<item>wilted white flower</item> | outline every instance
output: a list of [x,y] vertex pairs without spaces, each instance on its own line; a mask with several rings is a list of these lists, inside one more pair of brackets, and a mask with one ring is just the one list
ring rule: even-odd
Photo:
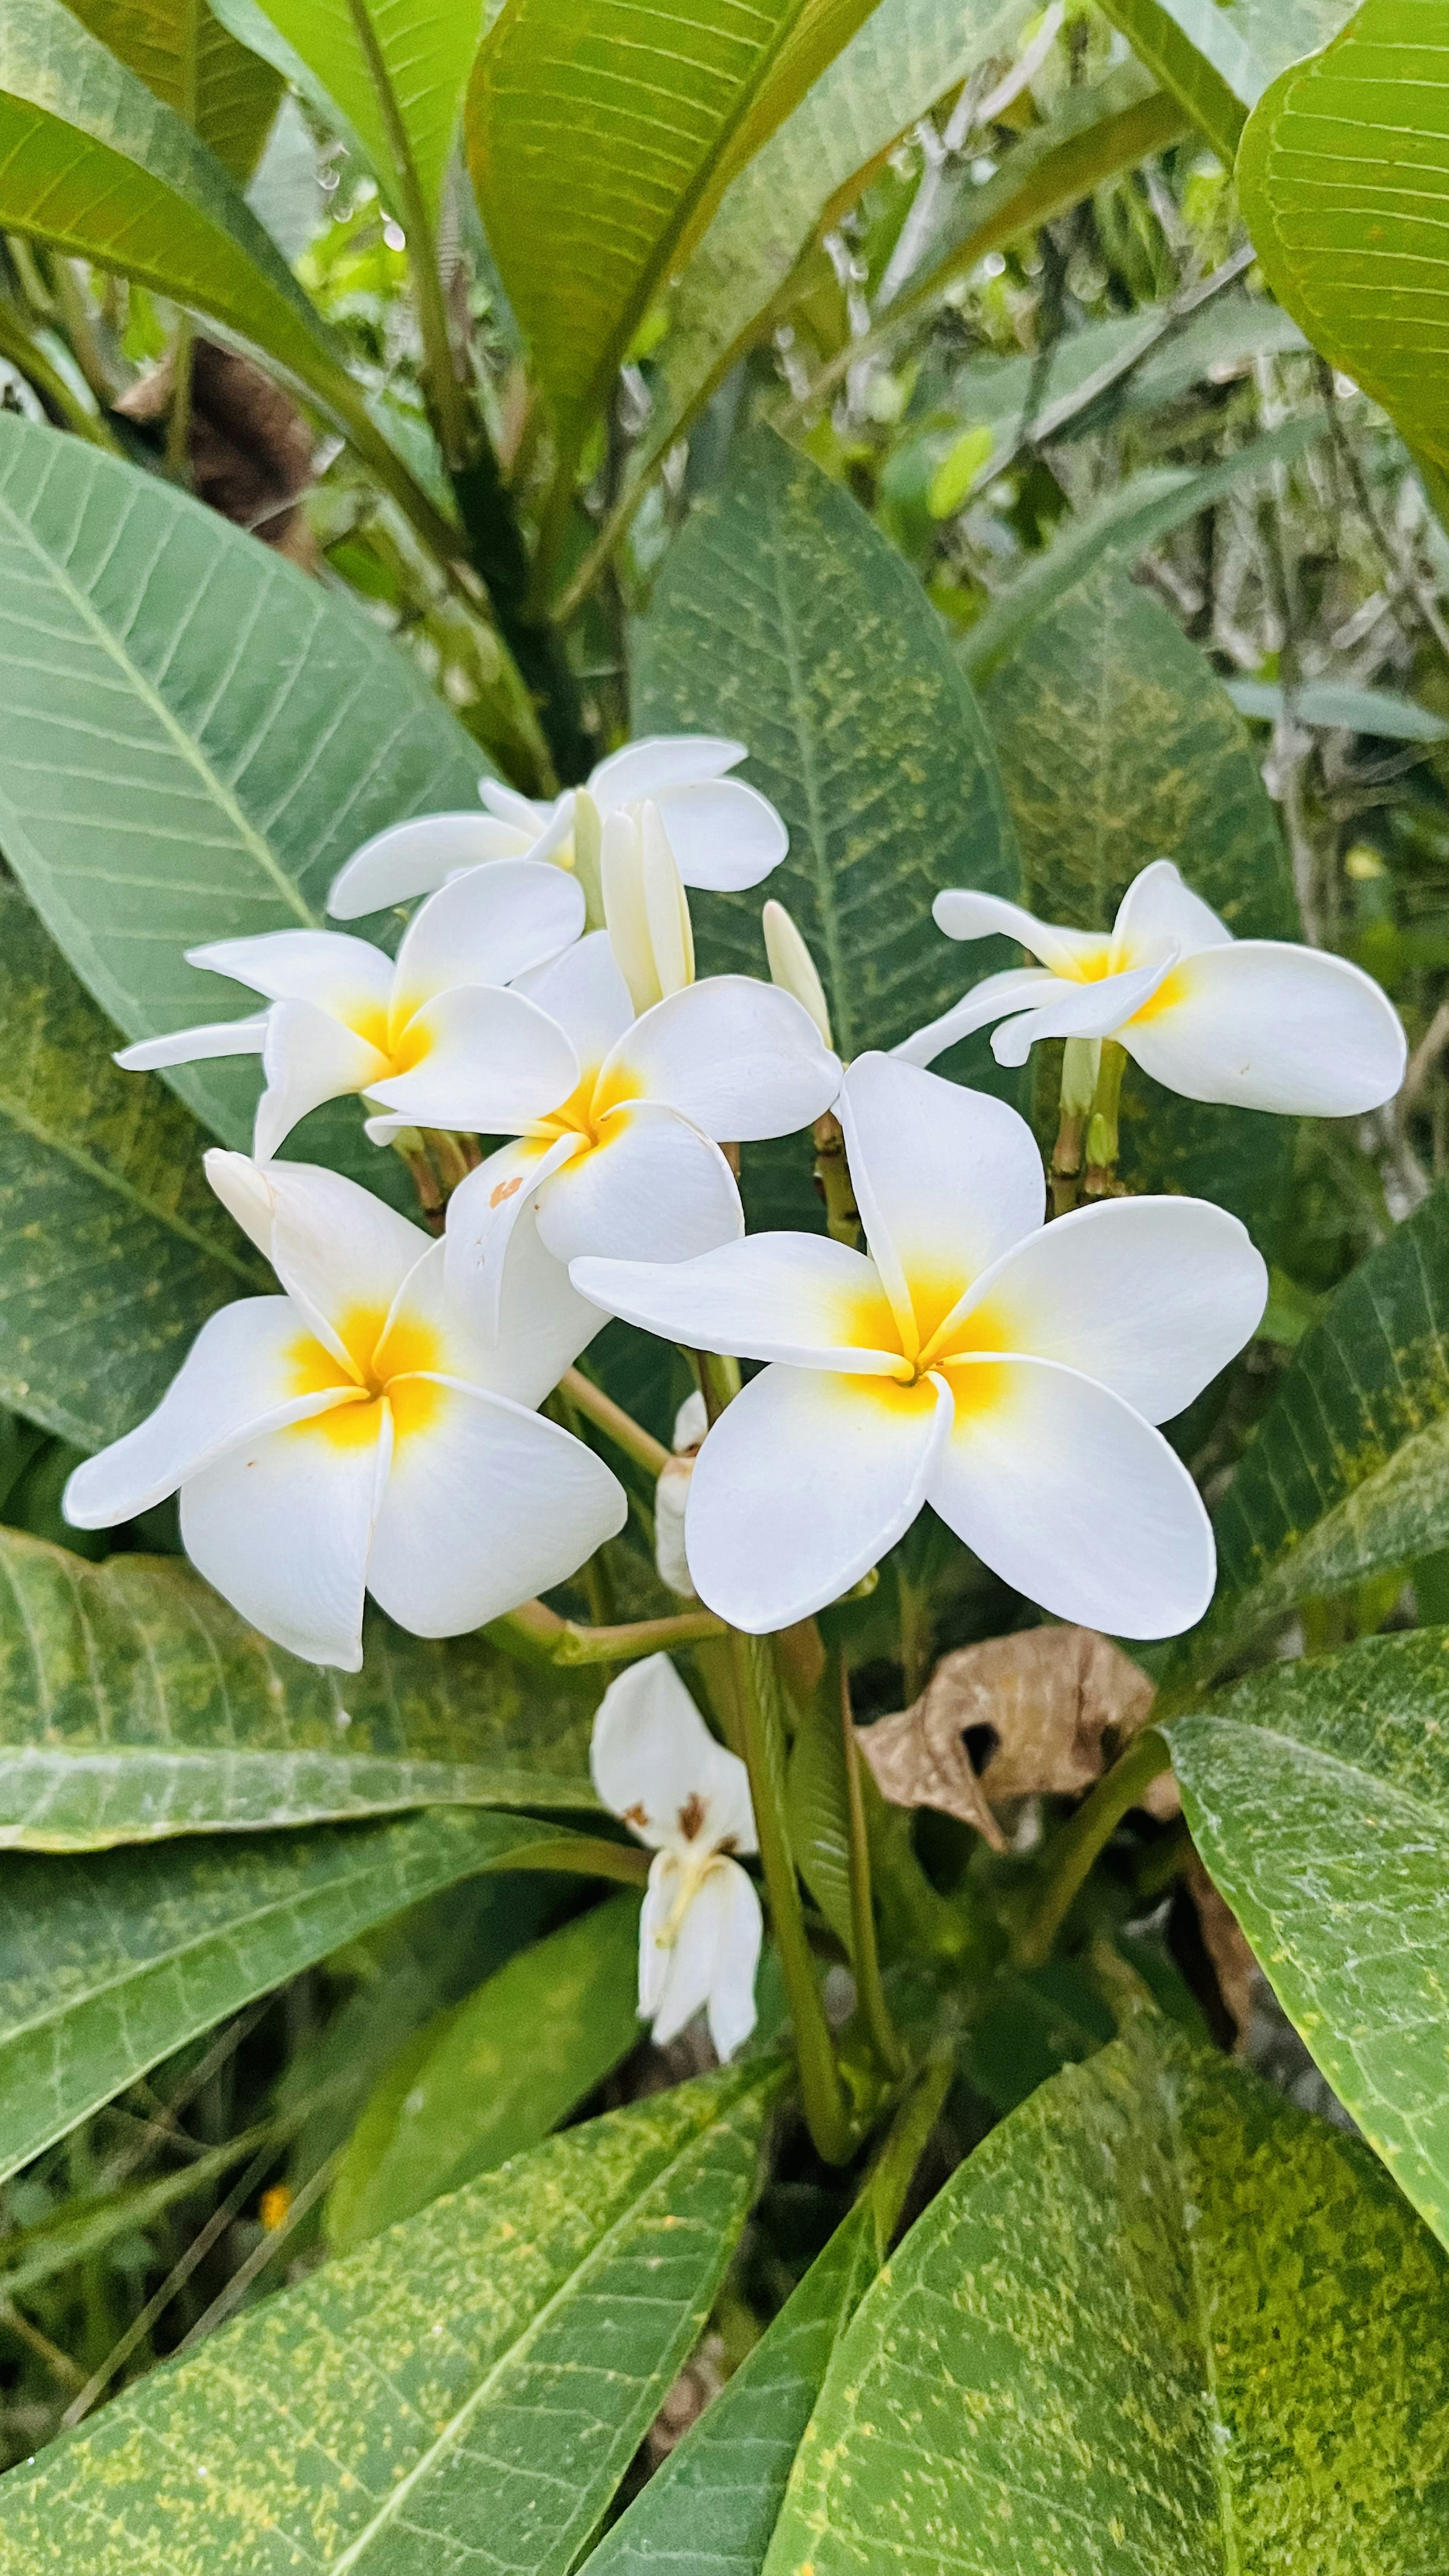
[[661,1653],[629,1668],[609,1686],[595,1719],[590,1761],[599,1798],[654,1851],[640,1925],[639,2010],[660,2046],[674,2038],[703,2006],[716,2054],[726,2061],[755,2027],[754,1983],[762,1935],[761,1908],[752,1882],[732,1854],[756,1852],[757,1842],[745,1764],[714,1741],[668,1658]]
[[408,1630],[429,1637],[469,1631],[570,1575],[627,1517],[624,1490],[594,1453],[533,1410],[598,1325],[529,1228],[517,1240],[496,1345],[485,1348],[445,1286],[445,1248],[348,1179],[322,1169],[211,1151],[205,1165],[216,1193],[271,1260],[285,1294],[234,1302],[207,1320],[164,1400],[144,1423],[74,1471],[63,1504],[72,1525],[95,1530],[132,1518],[178,1490],[186,1553],[227,1601],[277,1643],[307,1660],[358,1670],[365,1590]]
[[361,1092],[395,1114],[394,1125],[499,1132],[549,1106],[569,1080],[572,1057],[545,1015],[503,987],[576,941],[584,925],[584,897],[574,880],[532,860],[514,860],[457,877],[421,908],[404,935],[396,961],[364,940],[336,932],[297,929],[226,941],[188,952],[188,961],[267,995],[271,1007],[261,1016],[206,1025],[130,1045],[115,1060],[130,1071],[236,1054],[261,1054],[267,1082],[255,1116],[254,1151],[263,1159],[275,1153],[297,1122],[328,1099]]
[[706,736],[662,736],[631,743],[598,763],[582,791],[569,790],[552,802],[528,798],[492,779],[480,781],[479,794],[487,814],[450,812],[418,818],[390,827],[357,850],[334,882],[328,905],[335,917],[352,919],[437,888],[456,870],[505,856],[528,856],[574,867],[576,810],[581,799],[589,799],[594,823],[654,802],[685,884],[702,890],[735,891],[753,886],[769,874],[786,852],[789,837],[777,812],[759,792],[726,774],[748,755],[745,744]]
[[1347,959],[1293,943],[1236,939],[1184,882],[1175,864],[1163,858],[1141,872],[1123,897],[1110,935],[1044,924],[1005,899],[961,889],[937,896],[933,918],[947,935],[965,942],[1000,933],[1018,941],[1042,961],[1039,967],[1013,968],[982,980],[958,1005],[893,1051],[912,1064],[928,1065],[959,1038],[1003,1018],[991,1044],[999,1063],[1020,1065],[1039,1038],[1114,1039],[1153,1078],[1189,1099],[1299,1115],[1344,1115],[1368,1111],[1394,1096],[1403,1077],[1407,1046],[1397,1014],[1380,986]]
[[1029,1129],[1011,1108],[880,1055],[863,1056],[846,1073],[837,1106],[871,1258],[820,1236],[776,1232],[736,1241],[676,1266],[581,1258],[571,1266],[575,1284],[609,1311],[688,1346],[770,1362],[714,1423],[694,1468],[685,1520],[689,1568],[701,1599],[738,1628],[777,1631],[842,1595],[900,1538],[927,1502],[1002,1579],[1064,1618],[1139,1638],[1171,1634],[1198,1619],[1212,1594],[1215,1551],[1197,1488],[1153,1424],[1179,1413],[1249,1338],[1266,1302],[1266,1270],[1241,1224],[1217,1207],[1184,1198],[1139,1198],[1098,1204],[1043,1227],[1043,1166]]

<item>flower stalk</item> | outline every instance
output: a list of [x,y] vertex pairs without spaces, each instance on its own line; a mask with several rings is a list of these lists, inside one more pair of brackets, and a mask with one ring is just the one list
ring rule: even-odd
[[1097,1784],[1053,1847],[1051,1870],[1039,1902],[1013,1945],[1017,1965],[1030,1968],[1045,1962],[1071,1906],[1112,1833],[1157,1777],[1170,1767],[1171,1756],[1164,1738],[1153,1729],[1146,1729]]
[[886,2075],[898,2079],[904,2071],[904,2054],[893,2026],[881,1979],[871,1882],[870,1855],[860,1775],[861,1756],[856,1742],[850,1699],[848,1667],[843,1656],[838,1658],[838,1697],[846,1790],[849,1845],[849,1883],[855,1981],[862,2018],[873,2049]]
[[1113,1039],[1100,1042],[1100,1063],[1086,1134],[1086,1171],[1082,1194],[1089,1200],[1124,1195],[1123,1187],[1115,1173],[1120,1149],[1119,1124],[1121,1086],[1127,1060],[1125,1049]]
[[813,1133],[815,1148],[814,1178],[826,1206],[827,1228],[831,1238],[854,1249],[860,1241],[860,1217],[851,1180],[843,1131],[834,1111],[828,1111],[814,1122]]

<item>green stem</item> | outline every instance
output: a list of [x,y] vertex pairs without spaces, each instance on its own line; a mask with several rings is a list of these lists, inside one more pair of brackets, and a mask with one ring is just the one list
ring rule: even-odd
[[606,1434],[616,1446],[657,1479],[673,1454],[576,1367],[570,1367],[561,1381],[561,1390],[576,1409]]
[[560,784],[581,784],[592,765],[593,751],[584,728],[577,681],[568,662],[561,634],[532,605],[532,572],[508,485],[504,482],[496,455],[480,426],[474,448],[450,477],[471,560],[486,587],[497,623],[536,709]]
[[711,1428],[726,1407],[741,1390],[742,1380],[738,1361],[731,1357],[704,1351],[695,1351],[685,1354],[691,1359],[704,1396],[708,1420]]
[[860,1238],[860,1218],[848,1166],[843,1131],[833,1113],[828,1111],[814,1123],[813,1135],[816,1151],[814,1174],[826,1206],[828,1232],[833,1239],[857,1249]]
[[855,2140],[808,1939],[786,1822],[784,1729],[779,1684],[769,1639],[730,1632],[758,1844],[772,1927],[790,2001],[803,2106],[815,2148],[827,2163],[838,2165],[849,2160]]
[[954,2068],[954,2052],[946,2047],[925,2062],[906,2091],[889,2130],[873,2162],[860,2196],[870,2204],[876,2227],[877,2253],[883,2258],[897,2224],[904,2201],[950,2085]]
[[172,368],[171,400],[166,425],[165,465],[168,476],[184,488],[190,489],[190,445],[192,418],[194,327],[190,316],[184,312],[179,315],[171,356]]
[[87,410],[73,388],[10,310],[0,303],[0,356],[9,360],[27,377],[53,423],[117,455],[124,452],[101,418]]
[[1140,1801],[1153,1780],[1170,1767],[1171,1756],[1165,1740],[1153,1729],[1146,1729],[1097,1785],[1057,1840],[1053,1851],[1051,1872],[1040,1902],[1013,1946],[1017,1963],[1025,1968],[1040,1965],[1046,1959],[1071,1906],[1097,1858],[1124,1816]]
[[1119,1194],[1115,1171],[1119,1153],[1119,1111],[1121,1086],[1127,1060],[1125,1050],[1115,1040],[1107,1039],[1101,1042],[1100,1067],[1086,1134],[1086,1175],[1083,1194],[1090,1199]]
[[725,1623],[705,1608],[643,1621],[591,1626],[564,1619],[541,1602],[533,1600],[487,1624],[484,1633],[497,1645],[531,1663],[573,1668],[606,1663],[628,1663],[658,1651],[672,1651],[728,1635]]
[[647,1882],[651,1856],[648,1851],[631,1844],[616,1843],[605,1838],[570,1834],[511,1851],[498,1866],[504,1870],[563,1872],[613,1880],[628,1885],[644,1886]]
[[890,2016],[881,1980],[871,1882],[870,1858],[860,1774],[861,1757],[853,1726],[847,1666],[843,1655],[839,1657],[838,1693],[846,1790],[849,1843],[849,1880],[854,1974],[860,2008],[869,2039],[884,2072],[895,2079],[902,2075],[905,2060]]

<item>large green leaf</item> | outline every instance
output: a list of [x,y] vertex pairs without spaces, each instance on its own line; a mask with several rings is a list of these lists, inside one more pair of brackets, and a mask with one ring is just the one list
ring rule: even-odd
[[879,2267],[885,2242],[868,2187],[749,2355],[586,2562],[587,2576],[656,2576],[668,2568],[686,2576],[759,2576],[793,2465],[834,2348]]
[[205,1136],[183,1105],[153,1079],[123,1075],[110,1060],[115,1036],[12,885],[0,890],[0,1401],[85,1447],[98,1447],[126,1430],[158,1401],[202,1321],[221,1304],[273,1285],[267,1270],[216,1203],[200,1168]]
[[348,1677],[296,1660],[247,1626],[182,1559],[119,1555],[93,1565],[18,1531],[0,1530],[0,1847],[71,1852],[200,1831],[253,1829],[354,1818],[424,1804],[592,1809],[587,1746],[597,1680],[523,1669],[477,1635],[444,1641],[413,1638],[370,1613],[362,1671]]
[[1356,0],[1104,0],[1106,13],[1128,37],[1139,56],[1178,99],[1230,167],[1248,114],[1273,76],[1286,65],[1322,46],[1343,24]]
[[1440,2562],[1449,2501],[1449,2266],[1364,2147],[1298,2112],[1248,2074],[1165,2032],[1114,2043],[1048,2082],[973,2152],[890,2260],[837,2348],[766,2564],[767,2576],[840,2576],[911,2564],[952,2576],[1240,2576],[1269,2569],[1315,2576],[1415,2576]]
[[57,0],[8,0],[0,16],[0,227],[34,235],[141,282],[257,346],[323,405],[432,545],[447,552],[455,541],[449,527],[372,420],[342,351],[220,163],[180,117]]
[[728,190],[669,296],[670,327],[652,384],[653,412],[630,485],[637,491],[747,343],[762,329],[770,308],[820,230],[858,195],[885,154],[940,100],[1012,40],[1028,11],[1022,0],[881,0],[858,33]]
[[[228,987],[184,964],[186,947],[219,938],[322,921],[330,877],[354,847],[392,819],[473,802],[485,760],[421,675],[366,618],[174,487],[45,429],[0,414],[0,652],[8,719],[0,738],[0,845],[42,918],[94,996],[130,1038],[226,1015]],[[256,1060],[183,1066],[167,1078],[229,1144],[247,1144],[258,1079]],[[343,1104],[300,1133],[291,1150],[350,1162],[375,1187],[386,1189],[396,1158],[365,1147],[355,1103]],[[255,997],[230,988],[238,1017],[255,1008]]]
[[1333,1656],[1271,1666],[1165,1726],[1194,1839],[1316,2061],[1408,2195],[1441,2237],[1449,2237],[1449,1632],[1441,1628],[1368,1639]]
[[[768,887],[790,909],[819,965],[841,1054],[892,1045],[954,1002],[964,981],[959,958],[931,925],[930,902],[943,883],[968,882],[1014,894],[1018,862],[1004,793],[981,715],[913,574],[845,491],[767,430],[741,443],[727,487],[704,503],[667,557],[639,643],[635,703],[640,730],[728,730],[751,746],[746,774],[775,802],[790,828],[790,851]],[[704,970],[759,972],[764,962],[758,891],[700,904],[697,936]],[[798,1223],[818,1222],[805,1149],[795,1143],[759,1159],[758,1169],[779,1174],[772,1203]]]
[[1219,1593],[1205,1623],[1178,1651],[1174,1671],[1209,1676],[1265,1626],[1304,1599],[1333,1593],[1368,1575],[1432,1552],[1449,1537],[1449,1191],[1442,1186],[1341,1285],[1324,1315],[1306,1333],[1217,1514]]
[[192,128],[235,180],[246,182],[257,165],[282,94],[282,79],[273,67],[235,41],[203,0],[79,0],[72,13],[160,99]]
[[696,235],[724,187],[734,158],[762,144],[874,5],[874,0],[759,0],[747,11],[726,0],[679,0],[664,10],[639,0],[511,0],[483,47],[467,105],[468,153],[491,246],[554,408],[566,450],[572,452],[603,402],[630,341],[689,238]]
[[80,2544],[87,2576],[132,2576],[147,2567],[218,2576],[294,2568],[361,2576],[425,2576],[472,2563],[526,2576],[566,2576],[707,2317],[752,2193],[763,2120],[778,2076],[757,2065],[708,2077],[607,2115],[549,2143],[250,2312],[183,2363],[157,2372],[121,2397],[91,2429],[0,2486],[0,2571],[9,2576],[74,2566]]
[[1408,440],[1441,468],[1449,464],[1449,332],[1444,317],[1449,278],[1449,158],[1449,24],[1439,0],[1367,0],[1321,56],[1283,74],[1261,100],[1244,133],[1236,170],[1243,208],[1273,290],[1325,356],[1346,371],[1389,410]]
[[[1028,907],[1045,919],[1096,929],[1108,928],[1125,888],[1142,868],[1166,852],[1178,859],[1188,880],[1240,936],[1291,936],[1294,920],[1290,879],[1278,827],[1245,726],[1206,662],[1162,605],[1110,566],[1075,586],[1031,626],[988,686],[984,702],[1016,821]],[[1292,1132],[1284,1121],[1251,1112],[1188,1103],[1129,1069],[1122,1097],[1123,1172],[1132,1187],[1204,1194],[1228,1206],[1262,1236],[1270,1231],[1284,1184]]]
[[239,1838],[189,1840],[61,1859],[10,1854],[0,1890],[0,2176],[12,2172],[158,2061],[224,2016],[424,1896],[483,1870],[519,1866],[520,1856],[568,1848],[568,1833],[511,1816],[438,1810],[387,1822]]
[[428,2024],[398,2053],[366,2105],[331,2188],[326,2213],[328,2239],[342,2252],[531,2147],[562,2121],[626,2055],[638,2037],[639,1901],[626,1893],[576,1919],[510,1959],[475,1992]]
[[388,201],[406,221],[418,205],[428,226],[435,227],[467,84],[485,24],[484,0],[453,0],[447,7],[427,8],[412,0],[266,0],[264,21],[251,0],[240,11],[224,0],[220,14],[267,49],[267,32],[275,30],[274,60],[290,71],[294,61],[300,66],[307,91],[325,111],[335,105],[341,127],[371,165]]

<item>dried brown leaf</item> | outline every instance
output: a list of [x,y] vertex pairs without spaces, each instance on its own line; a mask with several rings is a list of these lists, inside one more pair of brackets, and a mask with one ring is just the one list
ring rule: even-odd
[[[303,513],[293,505],[311,481],[314,441],[309,426],[288,395],[252,361],[200,337],[193,344],[188,459],[192,489],[207,505],[303,564],[316,560]],[[160,421],[170,412],[174,388],[174,366],[169,358],[120,395],[113,409],[141,425]]]
[[1197,1913],[1203,1945],[1212,1968],[1223,2004],[1236,2032],[1233,2054],[1243,2053],[1252,2015],[1256,1965],[1254,1956],[1235,1916],[1200,1860],[1195,1854],[1185,1874],[1185,1883]]
[[921,1697],[911,1708],[859,1731],[857,1739],[884,1796],[897,1806],[933,1806],[972,1824],[997,1851],[1006,1846],[993,1806],[1034,1793],[1079,1794],[1106,1768],[1105,1736],[1119,1747],[1147,1722],[1154,1686],[1135,1663],[1101,1634],[1076,1626],[1046,1626],[955,1651],[940,1659]]

